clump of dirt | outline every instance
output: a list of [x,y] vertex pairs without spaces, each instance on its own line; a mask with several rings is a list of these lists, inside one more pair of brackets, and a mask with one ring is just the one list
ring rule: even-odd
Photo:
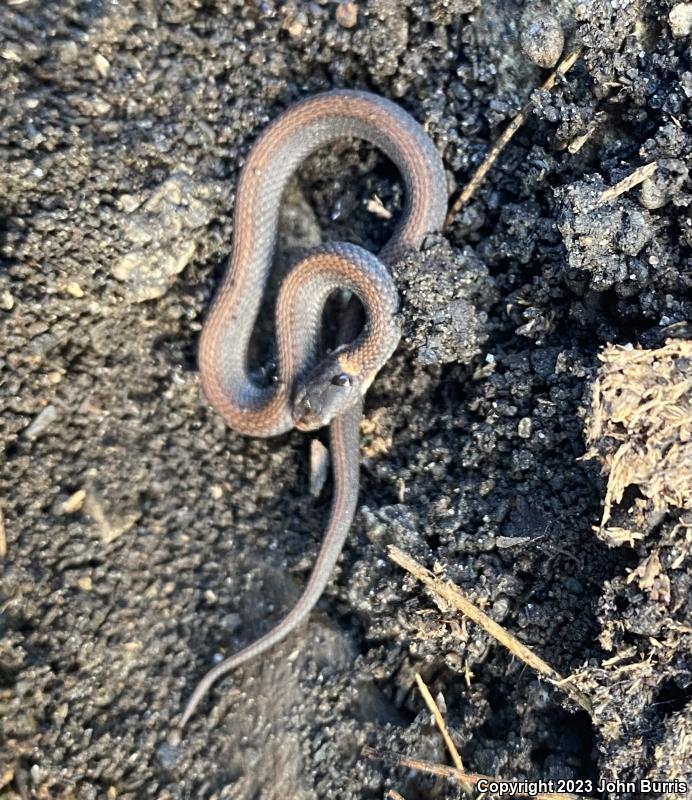
[[[558,225],[569,253],[569,268],[577,275],[586,274],[589,286],[598,291],[614,288],[620,296],[627,297],[637,294],[649,281],[649,263],[661,261],[655,254],[661,249],[656,236],[656,224],[650,213],[628,198],[623,198],[614,206],[608,204],[604,207],[600,200],[607,187],[598,175],[597,177],[570,185],[561,192],[563,205]],[[647,245],[653,248],[653,252],[647,251]]]
[[497,293],[487,269],[470,248],[457,253],[443,240],[433,244],[431,236],[420,253],[411,254],[393,269],[401,295],[403,324],[402,343],[420,365],[467,363],[480,353],[487,340],[487,311],[497,299]]

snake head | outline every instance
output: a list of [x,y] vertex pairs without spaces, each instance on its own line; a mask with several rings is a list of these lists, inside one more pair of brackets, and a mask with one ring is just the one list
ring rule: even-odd
[[324,358],[305,378],[300,384],[294,397],[292,414],[295,427],[303,431],[316,430],[330,423],[333,419],[359,400],[367,389],[360,375],[351,369],[347,368],[339,357],[339,352],[335,351]]

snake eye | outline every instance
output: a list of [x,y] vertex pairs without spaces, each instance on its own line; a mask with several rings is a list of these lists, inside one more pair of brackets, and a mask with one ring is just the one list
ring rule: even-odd
[[351,385],[351,380],[349,376],[345,373],[341,373],[331,378],[331,383],[336,386],[347,387]]

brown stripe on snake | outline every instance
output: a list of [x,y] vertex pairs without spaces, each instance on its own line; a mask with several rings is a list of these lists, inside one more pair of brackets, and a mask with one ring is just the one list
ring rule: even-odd
[[[386,266],[398,260],[407,250],[420,247],[425,234],[442,228],[448,203],[443,163],[426,133],[414,119],[391,101],[362,91],[335,90],[298,102],[271,124],[254,144],[241,173],[236,200],[233,247],[229,266],[202,331],[198,357],[202,386],[209,401],[231,428],[246,435],[273,436],[291,429],[313,430],[329,424],[334,487],[330,516],[322,545],[303,594],[290,612],[264,636],[211,669],[196,687],[181,718],[180,727],[185,725],[214,681],[280,642],[308,616],[325,588],[349,530],[357,504],[359,477],[359,429],[363,397],[375,376],[399,342],[398,294]],[[248,347],[272,264],[276,241],[280,201],[287,182],[303,160],[319,148],[342,138],[361,138],[382,149],[400,170],[406,189],[406,206],[394,233],[377,256],[353,244],[333,243],[312,250],[294,266],[280,287],[276,308],[278,379],[268,387],[257,385],[248,368]],[[365,311],[365,325],[354,339],[353,321],[343,323],[339,348],[325,355],[318,352],[324,305],[335,289],[349,289],[359,298]]]

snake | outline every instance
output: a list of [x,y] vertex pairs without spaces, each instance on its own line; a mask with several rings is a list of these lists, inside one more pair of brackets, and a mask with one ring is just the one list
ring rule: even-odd
[[[200,380],[205,397],[231,429],[247,436],[272,437],[294,429],[311,432],[328,425],[333,487],[329,517],[320,550],[303,592],[291,610],[263,636],[214,666],[196,685],[178,724],[183,728],[213,684],[229,672],[275,646],[307,618],[326,587],[342,549],[356,510],[359,490],[360,428],[364,396],[376,375],[395,350],[401,335],[398,293],[389,268],[412,250],[419,250],[426,235],[442,229],[447,207],[446,176],[441,158],[424,128],[396,103],[367,91],[341,89],[323,92],[296,102],[275,119],[254,143],[241,170],[236,195],[231,257],[200,334],[198,353]],[[280,285],[275,305],[276,371],[274,381],[260,381],[250,367],[250,345],[273,264],[283,191],[301,163],[315,151],[341,139],[363,139],[383,151],[399,170],[405,187],[404,209],[391,235],[377,255],[353,243],[332,242],[310,249],[289,271]],[[347,307],[335,346],[325,352],[321,340],[326,301],[339,290],[349,290],[361,303],[365,321],[358,323]]]

